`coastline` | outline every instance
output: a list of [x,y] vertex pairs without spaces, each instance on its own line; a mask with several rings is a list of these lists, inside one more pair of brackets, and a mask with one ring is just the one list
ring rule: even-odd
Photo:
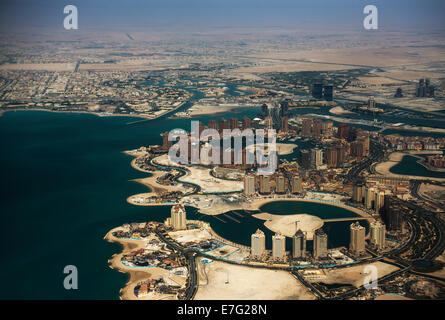
[[130,151],[123,151],[124,154],[134,157],[130,164],[132,168],[136,170],[151,175],[143,178],[129,180],[143,185],[148,188],[150,192],[141,193],[132,195],[125,200],[132,205],[145,206],[170,205],[170,203],[141,203],[134,201],[135,198],[142,197],[147,197],[154,196],[158,193],[163,192],[169,192],[181,190],[182,188],[179,183],[177,186],[168,186],[159,184],[156,180],[160,177],[167,173],[165,172],[154,172],[142,169],[136,165],[136,160],[145,154],[144,152]]
[[[124,287],[119,290],[119,298],[122,300],[151,300],[172,299],[172,294],[166,294],[151,296],[136,297],[133,290],[136,285],[151,278],[168,275],[169,271],[161,268],[134,269],[126,266],[121,263],[121,259],[123,255],[135,250],[145,248],[147,241],[143,239],[138,240],[128,239],[120,239],[113,236],[113,232],[121,228],[117,227],[110,230],[104,238],[106,241],[119,243],[122,247],[122,252],[114,254],[108,261],[109,267],[119,272],[128,274],[129,278]],[[229,271],[231,279],[241,272],[243,278],[260,277],[265,273],[276,276],[278,273],[287,278],[278,284],[273,277],[268,277],[270,280],[268,286],[279,286],[281,294],[274,292],[271,297],[286,298],[288,293],[296,290],[297,298],[313,299],[312,295],[300,282],[296,281],[295,284],[299,288],[289,288],[288,283],[289,279],[295,279],[285,270],[281,270],[282,266],[279,265],[274,267],[264,264],[263,269],[256,264],[233,264],[218,260],[212,260],[208,267],[217,266],[217,271],[224,268],[228,271],[224,273],[224,278]],[[204,280],[202,277],[202,270],[198,270],[205,264],[198,263],[201,258],[197,258],[198,278],[199,287],[194,300],[199,300],[213,298],[215,288],[208,292],[207,287],[208,282],[204,285],[199,284]],[[229,246],[233,246],[237,248],[246,250],[251,248],[235,243],[231,242],[215,233],[209,224],[207,230],[211,236],[224,242]],[[256,299],[266,299],[271,293],[266,290],[259,290],[262,294]],[[250,286],[236,286],[237,281],[232,283],[237,290],[250,290]],[[220,273],[208,272],[208,279],[211,279]],[[219,281],[212,280],[210,287],[219,286]],[[256,282],[264,289],[263,281],[257,280]],[[286,293],[282,293],[282,289],[286,289]]]
[[[200,213],[208,215],[217,215],[236,210],[246,210],[261,211],[261,207],[268,203],[280,201],[310,202],[339,207],[354,213],[369,220],[374,220],[367,213],[360,209],[341,203],[335,201],[318,199],[296,198],[298,197],[286,198],[277,198],[255,199],[251,201],[231,204],[219,203],[209,208],[201,208],[188,204],[189,206],[197,208]],[[160,206],[167,205],[171,207],[172,203],[139,203],[134,201],[134,198],[155,195],[159,192],[168,191],[176,191],[182,188],[179,186],[167,186],[161,185],[156,182],[156,179],[166,173],[163,172],[153,172],[139,168],[136,164],[137,158],[142,156],[146,153],[140,151],[131,150],[127,151],[123,151],[123,153],[134,157],[131,162],[131,166],[136,170],[149,174],[149,177],[131,180],[141,184],[149,188],[151,192],[142,193],[129,196],[127,200],[130,204],[142,206]],[[297,146],[293,144],[281,144],[288,152],[294,149]],[[210,195],[206,197],[212,197],[212,195]],[[205,195],[200,196],[205,197]]]
[[137,268],[132,268],[121,263],[122,256],[139,249],[145,249],[148,243],[148,240],[142,239],[123,239],[117,238],[112,235],[113,232],[118,230],[122,227],[117,227],[112,229],[105,235],[104,240],[114,243],[119,243],[122,247],[122,252],[111,255],[113,256],[108,261],[109,267],[118,271],[119,272],[124,273],[128,275],[128,279],[124,287],[119,290],[119,300],[151,300],[172,299],[172,294],[160,294],[140,297],[138,298],[134,293],[134,287],[139,283],[153,278],[157,278],[169,275],[169,270],[157,267]]
[[423,159],[419,159],[417,162],[418,164],[423,166],[423,167],[429,171],[436,172],[440,172],[444,173],[445,172],[445,168],[436,168],[431,166],[423,161]]
[[251,204],[253,209],[259,210],[263,206],[268,203],[280,201],[286,201],[307,202],[318,203],[326,205],[336,206],[355,213],[362,217],[367,218],[370,220],[374,220],[374,218],[370,217],[367,213],[360,209],[354,207],[339,203],[320,200],[315,199],[293,198],[285,198],[283,199],[271,199],[273,200],[267,199],[257,200],[256,202]]
[[186,101],[175,108],[162,113],[153,117],[143,114],[106,114],[102,112],[88,111],[83,111],[57,110],[41,108],[16,108],[12,110],[8,110],[4,108],[0,108],[0,118],[4,114],[8,112],[21,111],[40,111],[58,113],[64,113],[85,114],[89,114],[94,115],[100,117],[130,117],[139,118],[143,120],[155,120],[161,117],[168,115],[169,113],[177,111],[180,108],[184,106]]
[[433,151],[424,150],[420,151],[398,152],[394,152],[389,155],[388,161],[383,162],[379,163],[375,166],[375,170],[378,174],[390,177],[401,178],[416,180],[422,180],[426,179],[444,182],[445,178],[422,176],[410,175],[396,174],[391,172],[390,169],[401,162],[404,156],[412,156],[416,157],[416,155],[421,154],[442,154],[442,151]]
[[113,243],[117,243],[121,245],[122,249],[121,253],[116,253],[112,255],[111,259],[108,260],[109,267],[118,271],[119,272],[124,273],[128,275],[128,279],[124,287],[120,289],[119,294],[119,298],[122,300],[136,300],[136,298],[131,291],[134,286],[139,282],[145,279],[150,278],[151,273],[145,270],[135,270],[125,266],[121,262],[122,256],[132,251],[145,248],[145,244],[142,240],[118,239],[111,234],[119,228],[113,228],[104,236],[104,240]]
[[157,118],[150,118],[146,116],[142,115],[132,114],[106,114],[98,112],[90,111],[78,111],[60,110],[56,110],[41,108],[18,108],[16,109],[10,110],[0,109],[0,116],[9,112],[22,111],[38,111],[56,113],[64,113],[83,114],[87,114],[94,115],[100,117],[131,117],[147,119],[151,119],[155,120]]

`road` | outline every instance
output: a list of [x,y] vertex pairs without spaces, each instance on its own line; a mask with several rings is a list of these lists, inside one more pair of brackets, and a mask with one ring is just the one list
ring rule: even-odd
[[379,143],[371,139],[370,142],[370,154],[365,160],[358,163],[352,167],[344,178],[345,183],[350,182],[356,180],[362,171],[371,167],[374,162],[380,162],[384,158],[385,154],[383,146]]
[[[358,288],[340,295],[337,295],[335,298],[336,300],[341,299],[339,300],[347,299],[352,297],[358,293],[363,290],[367,290],[364,284]],[[410,270],[413,266],[409,266],[398,270],[383,277],[378,279],[378,282],[383,282],[400,274]]]
[[192,300],[196,293],[198,285],[197,272],[196,264],[195,260],[196,256],[196,253],[189,249],[185,249],[174,242],[167,239],[162,233],[157,230],[153,231],[158,237],[162,241],[171,249],[175,251],[179,251],[180,253],[186,257],[189,267],[189,280],[190,278],[189,284],[185,292],[185,300]]

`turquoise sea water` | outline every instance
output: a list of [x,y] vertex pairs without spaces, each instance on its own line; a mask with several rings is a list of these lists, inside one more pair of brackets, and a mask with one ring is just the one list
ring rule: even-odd
[[[108,259],[120,249],[119,245],[109,243],[101,239],[110,229],[127,222],[138,221],[163,220],[169,213],[169,207],[149,208],[129,205],[125,199],[134,193],[146,192],[147,188],[129,180],[145,176],[130,167],[131,157],[121,153],[122,151],[162,142],[159,133],[175,128],[190,129],[190,119],[162,119],[130,125],[125,124],[138,119],[127,117],[98,117],[93,115],[43,112],[35,111],[6,112],[0,119],[0,146],[2,153],[0,160],[1,192],[1,232],[2,260],[0,274],[2,286],[0,299],[116,299],[120,288],[125,284],[127,276],[108,268]],[[79,290],[66,291],[63,287],[63,267],[71,264],[77,266],[79,273]],[[259,110],[251,108],[228,114],[224,116],[255,116]],[[207,123],[208,119],[221,117],[201,117]]]

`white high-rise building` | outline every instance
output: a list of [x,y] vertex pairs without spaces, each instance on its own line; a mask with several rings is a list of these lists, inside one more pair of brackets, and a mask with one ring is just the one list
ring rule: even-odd
[[313,241],[313,255],[315,259],[327,257],[327,234],[320,228],[315,231]]
[[382,222],[378,221],[374,221],[370,223],[370,241],[375,247],[379,249],[383,249],[385,247],[385,243],[386,233],[385,226]]
[[320,149],[316,148],[311,150],[311,166],[316,169],[319,169],[323,164],[323,151]]
[[355,255],[359,255],[365,252],[365,234],[366,232],[364,227],[359,224],[359,222],[355,222],[350,225],[350,251],[354,253]]
[[372,109],[375,108],[376,104],[375,102],[375,98],[374,97],[370,97],[368,100],[368,109]]
[[258,257],[260,257],[264,254],[265,250],[265,237],[264,232],[259,229],[255,232],[255,233],[251,235],[251,256]]
[[281,235],[280,233],[276,233],[272,238],[272,255],[273,259],[277,260],[281,260],[284,259],[285,253],[285,236]]
[[265,194],[269,194],[271,193],[270,180],[270,176],[268,175],[261,175],[260,178],[260,193]]
[[295,258],[304,258],[306,255],[306,237],[302,230],[298,229],[294,235],[292,239],[293,246],[292,251],[292,257]]
[[303,191],[303,187],[302,180],[298,175],[297,177],[296,175],[292,177],[291,184],[292,193],[302,193]]
[[244,178],[244,193],[246,196],[250,196],[254,194],[255,194],[255,176],[252,174],[247,174]]
[[186,229],[186,211],[183,205],[179,204],[172,206],[171,213],[171,224],[175,231],[176,230],[182,230]]
[[375,212],[378,213],[380,212],[380,209],[384,206],[385,192],[381,191],[376,191],[375,194],[375,198],[374,202]]
[[281,173],[277,175],[276,180],[276,193],[280,193],[283,194],[287,192],[287,180],[285,176]]
[[365,195],[365,188],[362,184],[358,183],[357,183],[353,185],[353,196],[352,198],[354,202],[359,203],[363,203],[363,199]]
[[375,188],[373,187],[368,187],[366,188],[365,197],[365,207],[368,209],[372,209],[373,203],[375,199]]

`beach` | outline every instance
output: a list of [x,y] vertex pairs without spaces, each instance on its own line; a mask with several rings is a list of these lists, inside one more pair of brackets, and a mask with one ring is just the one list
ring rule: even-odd
[[137,283],[146,279],[150,278],[153,270],[148,271],[144,270],[136,270],[129,267],[124,266],[121,262],[122,256],[132,251],[145,248],[146,244],[142,241],[138,240],[124,239],[118,239],[111,234],[119,228],[116,228],[109,231],[104,238],[106,240],[110,242],[114,242],[118,243],[122,245],[122,253],[114,254],[109,261],[110,268],[117,270],[120,272],[129,274],[129,279],[124,288],[120,289],[120,299],[124,300],[131,299],[137,299],[135,295],[131,292]]
[[[120,291],[120,300],[140,300],[134,293],[134,287],[139,283],[147,280],[154,277],[156,279],[161,277],[165,278],[169,278],[169,271],[165,269],[156,267],[150,268],[139,268],[137,269],[126,266],[121,262],[122,256],[136,250],[145,249],[147,244],[147,240],[121,239],[115,237],[111,234],[121,228],[114,228],[107,233],[104,239],[110,242],[115,242],[122,245],[122,253],[114,254],[109,261],[110,268],[129,275],[129,279],[124,287]],[[175,295],[169,294],[154,294],[152,293],[142,298],[143,300],[172,299],[176,299]]]
[[395,152],[394,152],[389,155],[389,160],[384,162],[378,163],[375,167],[376,172],[379,174],[390,177],[409,179],[424,179],[426,178],[430,180],[441,181],[445,181],[445,178],[429,177],[409,175],[395,174],[390,171],[390,169],[401,162],[404,156],[413,156],[425,154],[442,154],[442,151],[426,150],[420,151]]

